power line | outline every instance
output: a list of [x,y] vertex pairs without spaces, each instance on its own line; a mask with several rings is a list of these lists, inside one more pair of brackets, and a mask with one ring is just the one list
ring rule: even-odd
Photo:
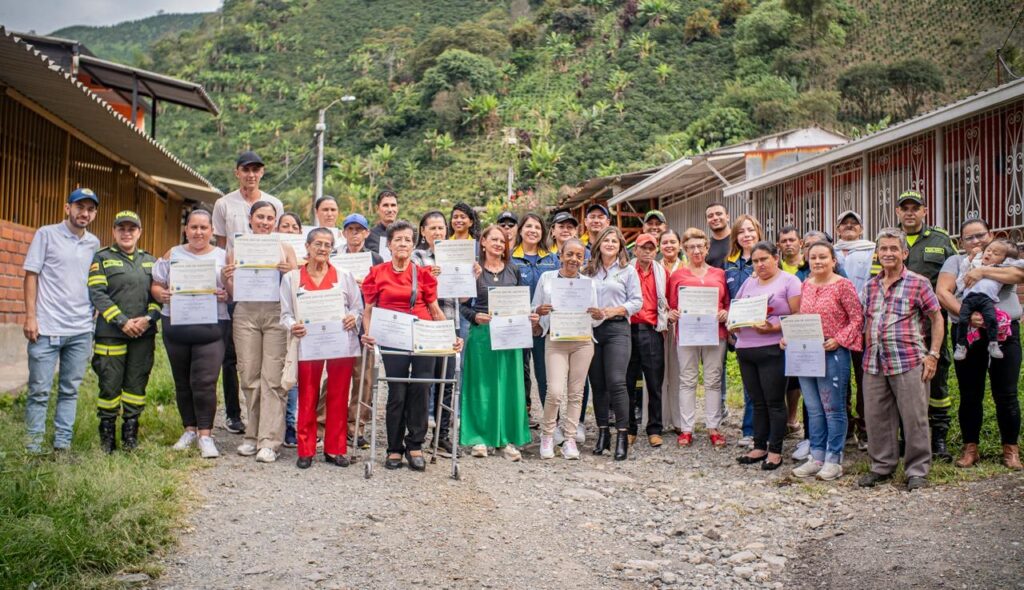
[[276,193],[278,188],[279,188],[288,182],[291,178],[308,159],[313,154],[315,150],[311,147],[303,156],[297,164],[288,171],[286,173],[283,179],[268,192],[272,193]]
[[[999,48],[995,52],[998,62],[996,66],[998,69],[1000,62],[1004,67],[1006,66],[1001,57],[1001,53],[1011,37],[1014,31],[1024,15],[1024,5],[1022,7]],[[978,93],[981,89],[981,87],[988,75],[988,71],[987,67],[982,69],[982,74],[977,83],[972,94]],[[1007,66],[1006,70],[1012,74]]]

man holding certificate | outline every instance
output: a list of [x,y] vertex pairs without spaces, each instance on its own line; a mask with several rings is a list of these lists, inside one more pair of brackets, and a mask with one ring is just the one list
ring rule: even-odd
[[584,389],[594,350],[592,328],[597,323],[586,310],[597,307],[596,282],[579,274],[585,259],[585,248],[579,239],[571,238],[561,246],[561,269],[544,272],[540,277],[531,303],[539,318],[537,323],[542,337],[547,336],[544,363],[549,390],[544,402],[544,410],[541,428],[540,455],[542,459],[554,458],[554,438],[559,412],[563,418],[562,432],[567,434],[561,447],[562,456],[566,459],[579,459],[576,437],[581,411]]
[[154,266],[151,292],[155,300],[163,304],[161,330],[175,385],[177,405],[185,430],[173,448],[182,451],[197,445],[203,458],[217,458],[219,453],[211,434],[217,402],[217,382],[225,352],[225,336],[229,322],[227,305],[228,293],[223,287],[221,271],[226,264],[226,255],[223,249],[211,245],[213,226],[210,213],[203,209],[194,209],[186,220],[186,244],[173,247]]
[[295,268],[295,255],[290,246],[283,245],[273,232],[276,227],[276,209],[270,202],[259,201],[250,208],[249,225],[253,233],[236,235],[228,254],[223,274],[227,289],[236,302],[232,323],[232,334],[235,345],[240,388],[245,400],[248,423],[242,444],[236,448],[241,456],[256,456],[256,462],[267,463],[276,461],[279,448],[283,445],[287,391],[282,385],[282,374],[287,346],[287,330],[281,323],[280,291],[281,275]]
[[520,272],[508,259],[508,243],[500,227],[493,225],[482,231],[479,263],[483,270],[477,281],[476,299],[461,304],[461,315],[472,324],[466,346],[460,441],[473,447],[472,454],[476,457],[486,457],[488,447],[504,449],[504,457],[518,462],[522,457],[517,447],[529,443],[531,439],[526,411],[524,384],[522,377],[522,348],[533,347],[531,319],[537,316],[530,313],[529,288],[522,284]]
[[297,379],[299,393],[296,429],[297,433],[298,469],[310,468],[316,449],[317,427],[317,411],[323,373],[326,364],[326,420],[324,432],[324,461],[333,465],[347,468],[347,405],[353,366],[359,353],[358,335],[362,302],[358,287],[350,274],[331,265],[329,259],[334,247],[334,234],[327,228],[315,228],[307,234],[307,264],[285,275],[280,288],[280,322],[289,333],[285,371],[285,380]]
[[710,441],[715,448],[726,446],[726,439],[719,429],[723,416],[723,408],[719,385],[724,378],[724,364],[727,334],[724,324],[729,312],[729,295],[724,271],[708,264],[706,257],[709,251],[709,241],[704,231],[691,227],[684,234],[682,240],[687,262],[671,275],[668,286],[669,321],[678,328],[679,387],[678,398],[681,431],[677,438],[677,444],[682,447],[690,447],[695,423],[696,393],[700,367],[703,366],[705,398],[705,419]]
[[782,465],[782,447],[787,428],[785,360],[779,345],[781,338],[781,318],[799,310],[801,286],[799,279],[780,270],[777,245],[767,241],[760,241],[753,247],[750,258],[755,274],[745,281],[730,304],[728,328],[737,336],[736,347],[743,384],[752,401],[753,407],[754,445],[752,450],[737,459],[740,464],[762,463],[762,470],[774,470]]

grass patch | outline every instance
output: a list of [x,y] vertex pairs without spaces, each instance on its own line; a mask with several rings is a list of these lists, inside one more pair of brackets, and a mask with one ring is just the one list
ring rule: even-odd
[[186,473],[200,464],[198,460],[172,452],[169,447],[181,433],[181,423],[174,402],[174,391],[165,353],[158,338],[156,361],[147,394],[147,407],[141,420],[139,449],[131,455],[120,452],[108,457],[99,449],[95,403],[97,391],[95,376],[90,369],[80,391],[72,453],[67,456],[30,456],[24,452],[24,395],[0,398],[0,587],[91,588],[117,587],[116,574],[134,572],[160,574],[153,555],[172,544],[191,497]]

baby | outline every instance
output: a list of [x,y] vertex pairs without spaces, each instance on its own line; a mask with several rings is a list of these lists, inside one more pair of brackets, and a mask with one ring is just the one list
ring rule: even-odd
[[[983,278],[964,290],[956,332],[956,345],[953,358],[959,362],[967,357],[968,333],[971,315],[976,311],[982,315],[988,340],[988,353],[991,358],[1000,359],[1004,357],[997,340],[998,328],[995,305],[999,300],[999,294],[1004,285],[993,279]],[[1017,259],[1019,255],[1017,247],[1008,240],[1000,238],[992,241],[986,248],[980,258],[980,266],[992,266],[1012,264],[1016,266],[1020,265]],[[1008,258],[1012,260],[1005,264]]]

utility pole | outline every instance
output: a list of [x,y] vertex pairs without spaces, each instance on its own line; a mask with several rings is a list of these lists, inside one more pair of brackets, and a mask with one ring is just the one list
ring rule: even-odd
[[332,107],[339,102],[351,102],[355,100],[355,96],[345,95],[329,104],[324,108],[320,109],[318,115],[318,121],[315,127],[317,142],[314,203],[323,196],[323,186],[324,146],[324,141],[326,130],[325,114]]

